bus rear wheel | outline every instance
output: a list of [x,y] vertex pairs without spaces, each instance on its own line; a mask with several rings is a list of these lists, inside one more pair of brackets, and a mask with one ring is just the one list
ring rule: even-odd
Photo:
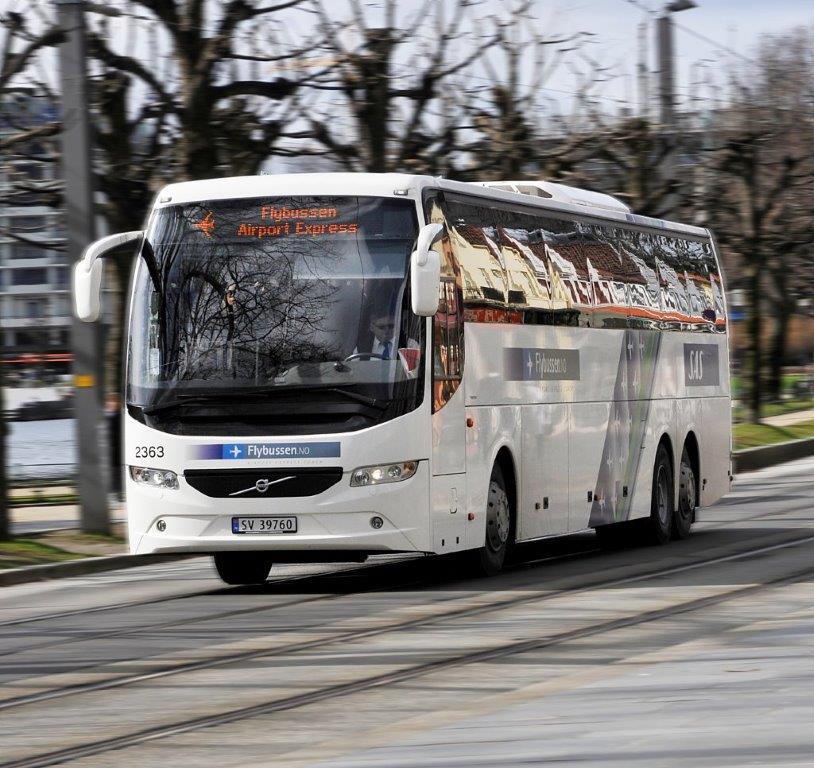
[[654,466],[650,517],[644,520],[645,528],[645,537],[649,542],[660,545],[667,544],[671,539],[674,516],[673,486],[673,476],[672,467],[667,449],[662,442],[657,451]]
[[272,563],[270,556],[260,553],[239,552],[241,553],[216,553],[213,558],[215,567],[219,576],[227,585],[257,585],[265,583],[271,569]]
[[695,518],[695,513],[697,494],[697,479],[686,447],[682,453],[679,475],[679,491],[678,506],[675,513],[673,531],[675,538],[684,539],[688,537]]
[[511,505],[500,466],[496,465],[492,469],[487,497],[485,542],[483,547],[475,552],[475,566],[478,573],[489,576],[495,575],[501,571],[511,542],[512,526],[512,514]]

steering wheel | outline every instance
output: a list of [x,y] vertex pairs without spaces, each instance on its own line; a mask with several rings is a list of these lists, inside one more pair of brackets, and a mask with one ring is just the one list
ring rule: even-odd
[[373,358],[383,360],[385,360],[384,356],[380,354],[376,353],[368,352],[358,352],[350,355],[344,358],[343,362],[347,362],[352,360],[361,359],[369,359]]

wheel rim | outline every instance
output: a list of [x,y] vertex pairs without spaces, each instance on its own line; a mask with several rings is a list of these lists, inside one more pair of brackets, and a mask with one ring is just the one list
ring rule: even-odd
[[657,512],[660,523],[664,526],[668,526],[670,517],[669,498],[669,491],[667,473],[663,465],[659,467],[657,479]]
[[492,480],[490,484],[487,508],[486,535],[486,543],[491,551],[498,552],[504,547],[508,539],[510,527],[510,519],[508,498],[503,488]]
[[682,461],[680,472],[680,510],[683,515],[687,516],[691,514],[695,506],[696,492],[696,484],[695,475],[691,467],[687,463]]

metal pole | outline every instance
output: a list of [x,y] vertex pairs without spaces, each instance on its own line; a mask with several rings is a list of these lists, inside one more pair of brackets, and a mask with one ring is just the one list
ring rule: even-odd
[[673,26],[671,17],[668,12],[657,19],[657,44],[659,68],[659,119],[664,126],[672,128],[675,116],[674,75],[674,57]]
[[639,60],[637,65],[638,81],[639,111],[639,116],[649,123],[652,113],[650,95],[650,72],[648,42],[648,25],[647,21],[642,21],[639,26],[638,52]]
[[[82,0],[56,0],[59,22],[66,35],[59,54],[62,92],[62,166],[64,182],[64,205],[67,221],[67,242],[69,259],[72,263],[80,258],[83,250],[95,237],[88,95],[86,37],[84,7]],[[78,452],[77,489],[81,512],[81,527],[84,532],[110,533],[110,524],[108,507],[109,449],[103,405],[103,353],[101,323],[85,323],[74,318],[72,326],[72,341]]]
[[662,162],[662,175],[665,191],[659,215],[666,218],[674,217],[677,202],[676,187],[676,135],[674,101],[674,62],[672,21],[669,13],[666,12],[656,20],[656,39],[659,70],[659,119],[662,136],[668,147]]

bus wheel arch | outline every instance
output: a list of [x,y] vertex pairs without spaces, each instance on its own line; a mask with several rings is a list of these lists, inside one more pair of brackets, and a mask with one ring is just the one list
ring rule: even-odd
[[682,459],[685,451],[691,467],[694,473],[695,481],[695,497],[693,500],[695,507],[700,506],[700,491],[701,487],[700,480],[701,476],[700,467],[700,449],[698,441],[694,431],[690,430],[687,435],[684,442],[684,447],[682,451]]
[[517,480],[514,459],[509,449],[505,446],[500,448],[492,464],[486,498],[484,544],[478,549],[473,551],[473,564],[477,573],[488,576],[495,575],[502,570],[506,557],[514,542],[516,527],[517,491]]
[[517,489],[518,487],[518,481],[515,462],[511,451],[508,446],[504,445],[499,450],[494,461],[493,466],[498,466],[502,472],[506,487],[506,491],[509,500],[511,520],[511,528],[509,540],[509,548],[513,546],[516,537],[517,523],[518,497]]

